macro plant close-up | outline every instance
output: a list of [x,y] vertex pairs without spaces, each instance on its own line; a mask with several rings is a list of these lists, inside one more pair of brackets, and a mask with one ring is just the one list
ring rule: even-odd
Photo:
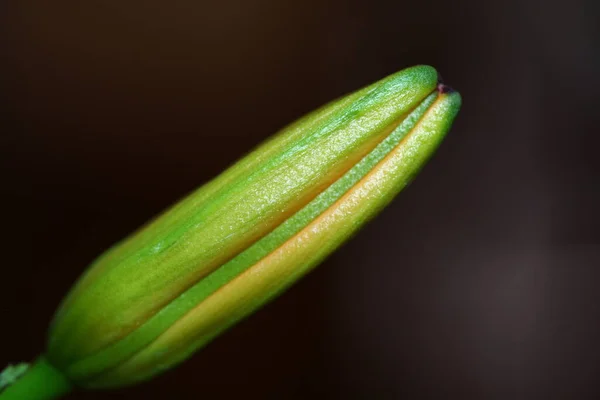
[[0,123],[1,204],[4,211],[0,289],[0,400],[189,399],[595,399],[600,398],[599,293],[600,267],[600,160],[594,153],[597,143],[600,55],[597,6],[592,0],[419,2],[331,0],[132,1],[38,2],[28,0],[0,5],[4,113]]
[[460,108],[461,95],[439,81],[435,68],[418,66],[401,71],[370,86],[332,102],[292,124],[228,169],[98,258],[64,299],[51,324],[46,352],[22,371],[8,370],[11,379],[0,394],[1,399],[51,399],[69,392],[71,388],[104,389],[130,385],[147,379],[176,365],[238,320],[250,313],[301,277],[352,235],[410,182],[444,137]]

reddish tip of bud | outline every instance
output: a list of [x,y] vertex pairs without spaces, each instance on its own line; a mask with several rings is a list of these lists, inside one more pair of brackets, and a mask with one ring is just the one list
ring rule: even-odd
[[454,89],[453,89],[449,86],[442,83],[438,83],[437,88],[438,92],[441,94],[451,93],[454,92]]

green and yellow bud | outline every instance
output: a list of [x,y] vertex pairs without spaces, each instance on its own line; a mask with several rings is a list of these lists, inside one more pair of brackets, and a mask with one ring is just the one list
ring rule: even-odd
[[287,288],[329,255],[389,203],[396,194],[409,183],[438,146],[454,120],[461,103],[459,94],[438,83],[437,71],[427,66],[417,66],[399,72],[323,107],[287,127],[208,183],[99,257],[79,280],[60,306],[51,325],[45,359],[78,387],[106,388],[123,386],[145,380],[181,362],[237,321],[251,313]]

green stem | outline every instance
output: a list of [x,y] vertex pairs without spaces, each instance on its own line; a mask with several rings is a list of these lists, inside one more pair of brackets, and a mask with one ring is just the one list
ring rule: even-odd
[[56,399],[66,394],[71,391],[72,387],[69,381],[54,367],[43,357],[40,357],[28,368],[26,372],[22,375],[13,383],[0,392],[0,400],[47,400]]

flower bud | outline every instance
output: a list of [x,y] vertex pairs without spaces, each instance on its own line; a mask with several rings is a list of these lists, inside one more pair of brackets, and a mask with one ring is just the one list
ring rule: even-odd
[[411,180],[437,147],[452,123],[461,103],[459,94],[438,83],[436,70],[427,66],[418,66],[401,71],[365,88],[326,105],[289,126],[225,171],[98,258],[76,284],[57,311],[50,329],[46,359],[79,387],[100,388],[123,386],[147,379],[179,363],[237,321],[251,313],[288,287],[322,261],[384,207]]

